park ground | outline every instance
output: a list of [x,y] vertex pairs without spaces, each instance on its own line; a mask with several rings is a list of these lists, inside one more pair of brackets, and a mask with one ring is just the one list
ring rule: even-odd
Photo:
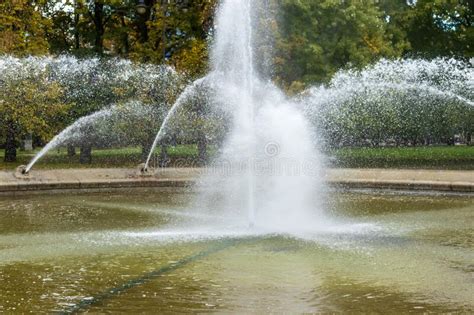
[[[325,153],[330,166],[338,168],[391,168],[424,169],[469,170],[474,170],[474,146],[428,146],[426,147],[396,147],[374,148],[345,148],[329,150]],[[92,150],[92,164],[80,164],[78,154],[72,157],[68,157],[65,149],[53,150],[40,160],[34,167],[40,169],[97,168],[113,168],[134,167],[143,162],[141,155],[141,148],[136,147],[107,149]],[[167,148],[171,166],[177,167],[197,166],[197,149],[196,145],[180,145]],[[26,165],[41,148],[37,148],[33,151],[18,151],[17,162],[13,163],[3,163],[4,150],[0,150],[0,170],[12,170],[21,165]],[[209,156],[215,155],[216,151],[213,147],[209,147]],[[155,157],[159,156],[158,150]]]

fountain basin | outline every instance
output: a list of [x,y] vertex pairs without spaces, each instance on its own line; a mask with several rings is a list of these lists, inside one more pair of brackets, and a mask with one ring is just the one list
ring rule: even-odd
[[194,195],[178,189],[171,192],[148,190],[101,194],[76,194],[44,196],[0,197],[0,274],[2,278],[1,305],[5,312],[66,312],[74,310],[96,312],[187,312],[279,312],[283,313],[348,312],[383,312],[389,309],[396,313],[419,312],[456,312],[471,313],[474,309],[470,276],[472,272],[472,221],[473,199],[464,196],[363,194],[343,193],[333,194],[327,205],[333,214],[346,219],[309,232],[290,231],[280,232],[256,226],[253,230],[238,221],[229,221],[224,225],[184,206]]

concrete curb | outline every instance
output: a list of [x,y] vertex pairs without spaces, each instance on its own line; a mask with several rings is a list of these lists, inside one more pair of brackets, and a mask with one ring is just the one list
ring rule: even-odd
[[[135,176],[135,170],[125,169],[95,169],[71,170],[63,170],[37,171],[28,178],[16,178],[12,172],[0,172],[0,195],[9,195],[35,192],[44,193],[56,191],[79,190],[92,190],[138,188],[167,188],[190,187],[195,184],[200,175],[204,173],[202,169],[161,169],[153,176]],[[330,186],[347,189],[378,189],[467,193],[474,193],[474,171],[457,172],[451,171],[416,170],[355,169],[331,169],[324,175],[325,180]]]
[[472,183],[464,182],[450,182],[428,181],[380,181],[372,180],[374,181],[356,180],[348,180],[346,181],[329,181],[329,184],[335,186],[352,189],[376,189],[399,190],[433,191],[445,192],[449,192],[470,193],[474,192],[474,186]]
[[143,180],[125,179],[124,180],[102,181],[75,181],[41,182],[25,182],[4,184],[0,182],[0,195],[6,195],[27,192],[35,192],[42,191],[46,193],[49,191],[70,190],[83,190],[106,189],[141,188],[154,188],[165,187],[169,188],[176,187],[189,187],[194,184],[194,180],[164,179]]

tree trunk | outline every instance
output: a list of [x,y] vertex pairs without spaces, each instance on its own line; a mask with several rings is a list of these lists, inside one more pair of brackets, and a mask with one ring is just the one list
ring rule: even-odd
[[74,145],[69,145],[71,144],[67,145],[67,155],[68,157],[72,157],[76,155],[76,153]]
[[103,52],[103,36],[105,31],[103,21],[103,8],[104,4],[100,1],[96,0],[94,3],[94,12],[93,19],[95,27],[95,49],[97,53],[102,54]]
[[6,126],[7,127],[6,134],[5,151],[4,162],[15,162],[17,154],[15,129],[16,129],[13,123],[7,121]]
[[169,157],[167,151],[167,145],[165,144],[161,144],[161,151],[160,155],[159,166],[163,168],[168,166],[169,162]]
[[207,144],[207,140],[205,135],[203,132],[199,132],[198,140],[197,143],[198,153],[198,157],[199,163],[201,166],[206,164],[208,160]]
[[25,137],[22,149],[25,151],[32,151],[33,149],[33,143],[32,134],[29,134]]
[[[148,8],[147,11],[144,15],[140,15],[138,19],[137,24],[139,32],[139,42],[142,43],[142,44],[147,42],[149,38],[148,33],[148,27],[147,22],[149,19],[150,13]],[[150,6],[146,7],[149,8],[149,7]]]
[[80,148],[80,157],[79,159],[81,164],[90,164],[92,161],[92,155],[91,157],[92,147],[89,145],[82,145]]
[[76,0],[75,4],[74,5],[74,48],[76,51],[79,50],[80,46],[80,39],[79,22],[80,16],[78,12],[79,8],[78,0]]
[[151,149],[151,147],[153,144],[154,139],[152,138],[145,141],[145,139],[141,144],[141,160],[144,161],[147,159]]
[[150,147],[143,143],[141,146],[141,161],[146,161],[147,157],[148,158]]
[[163,7],[163,20],[162,39],[162,51],[163,63],[167,62],[166,61],[166,35],[167,23],[166,25],[167,19],[167,8],[168,10],[167,3],[169,2],[165,1],[164,0]]
[[177,138],[176,134],[172,134],[172,136],[170,138],[170,142],[171,146],[176,147],[177,145]]
[[[129,53],[130,48],[128,32],[123,32],[122,37],[123,42],[122,53],[125,57],[127,57]],[[121,21],[122,27],[126,28],[126,24],[124,15],[122,13],[121,17]]]

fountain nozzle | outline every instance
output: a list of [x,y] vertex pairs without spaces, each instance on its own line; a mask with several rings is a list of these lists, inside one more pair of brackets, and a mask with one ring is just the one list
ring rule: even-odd
[[147,167],[145,163],[141,163],[137,168],[137,175],[140,176],[153,176],[154,174],[155,173],[153,168]]
[[17,167],[15,171],[15,177],[18,178],[24,179],[25,178],[29,178],[30,172],[29,174],[29,170],[27,170],[27,166],[23,165],[21,165]]

